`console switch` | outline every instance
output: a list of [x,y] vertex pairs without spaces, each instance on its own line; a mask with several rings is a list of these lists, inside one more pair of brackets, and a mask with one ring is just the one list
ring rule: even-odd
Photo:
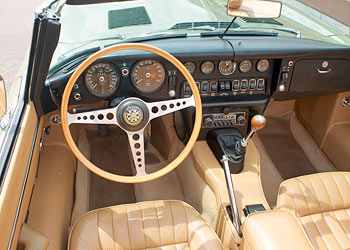
[[239,91],[239,80],[234,80],[233,83],[233,91]]
[[254,90],[256,87],[256,80],[255,79],[251,79],[249,82],[249,88],[250,90]]
[[265,80],[263,79],[258,79],[257,85],[257,89],[259,90],[263,90],[265,87]]
[[210,84],[210,91],[213,92],[217,92],[218,82],[216,81],[211,81]]
[[243,91],[247,90],[248,86],[248,80],[242,80],[241,83],[241,90]]
[[201,85],[201,92],[203,93],[207,93],[209,89],[209,82],[207,81],[203,81]]

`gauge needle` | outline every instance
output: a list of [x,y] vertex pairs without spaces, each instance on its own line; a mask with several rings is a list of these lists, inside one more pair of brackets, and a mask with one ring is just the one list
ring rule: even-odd
[[141,82],[143,79],[141,79],[136,82],[137,84]]
[[95,89],[98,84],[93,85],[95,86],[91,86],[92,89]]

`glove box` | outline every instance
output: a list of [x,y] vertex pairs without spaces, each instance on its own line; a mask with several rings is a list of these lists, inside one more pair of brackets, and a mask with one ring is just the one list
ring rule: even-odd
[[314,91],[343,91],[350,90],[350,79],[349,75],[350,65],[350,61],[345,59],[326,59],[318,60],[300,60],[296,62],[293,73],[290,87],[289,91],[293,92]]

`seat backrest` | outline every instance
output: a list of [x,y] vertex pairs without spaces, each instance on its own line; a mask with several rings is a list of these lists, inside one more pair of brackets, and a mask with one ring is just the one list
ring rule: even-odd
[[280,186],[277,203],[277,208],[288,210],[295,213],[299,217],[336,210],[350,208],[350,172],[328,172],[326,173],[322,173],[303,176],[284,181]]

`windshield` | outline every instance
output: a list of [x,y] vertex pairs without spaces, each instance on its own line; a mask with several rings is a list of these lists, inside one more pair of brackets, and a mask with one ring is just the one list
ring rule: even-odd
[[[54,65],[80,51],[98,46],[102,46],[134,38],[143,38],[154,35],[184,34],[199,35],[203,32],[213,32],[224,31],[233,18],[226,15],[226,8],[227,0],[135,0],[101,4],[81,5],[64,5],[61,14],[61,30],[60,39],[51,65]],[[237,18],[231,29],[236,31],[245,30],[252,30],[278,33],[278,36],[293,36],[340,44],[350,45],[349,27],[332,18],[321,18],[323,14],[295,0],[284,0],[281,15],[278,19],[261,19]]]

